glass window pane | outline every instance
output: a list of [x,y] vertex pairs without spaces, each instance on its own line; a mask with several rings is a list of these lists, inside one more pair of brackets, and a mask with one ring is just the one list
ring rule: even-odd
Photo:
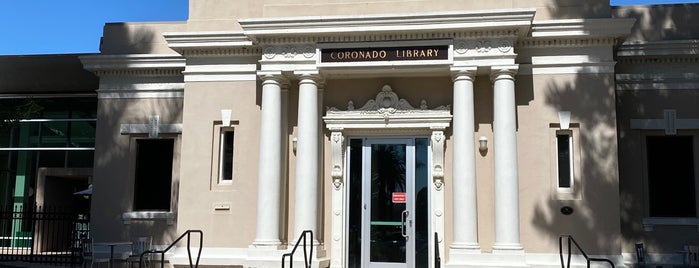
[[406,193],[406,144],[372,144],[371,149],[371,200],[370,237],[371,241],[370,250],[370,262],[406,262],[406,241],[402,234],[402,214],[406,209],[406,203],[395,203],[392,199],[393,193]]
[[425,138],[416,138],[415,141],[415,212],[415,263],[415,267],[429,267],[429,240],[428,219],[428,199],[429,181],[428,173],[429,169],[428,154],[429,139]]
[[95,143],[95,130],[96,122],[92,121],[81,121],[79,122],[70,122],[70,140],[69,147],[77,147],[90,148],[94,147]]
[[90,150],[82,150],[78,151],[67,151],[67,167],[72,168],[89,168],[93,167],[94,155],[94,151]]
[[65,163],[66,151],[39,151],[38,154],[39,163],[39,167],[65,167]]
[[66,147],[67,140],[68,136],[68,122],[41,122],[40,142],[39,147]]
[[570,188],[572,179],[571,175],[572,171],[571,162],[571,146],[570,144],[571,140],[570,135],[564,134],[559,134],[556,136],[557,142],[557,154],[558,160],[557,159],[558,170],[558,188]]
[[221,141],[220,168],[220,181],[232,181],[233,164],[234,136],[234,131],[226,130],[221,133]]

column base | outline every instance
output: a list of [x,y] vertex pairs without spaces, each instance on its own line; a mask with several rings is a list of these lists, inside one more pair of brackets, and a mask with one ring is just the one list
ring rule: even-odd
[[529,267],[526,260],[526,256],[523,252],[518,254],[489,253],[471,254],[455,254],[450,251],[450,257],[448,262],[445,267],[456,268],[495,267],[502,268],[509,267]]
[[249,246],[250,249],[271,250],[277,250],[285,248],[286,247],[283,247],[281,242],[282,241],[273,239],[271,240],[257,240],[253,241],[252,245]]
[[482,253],[480,248],[477,243],[455,243],[449,246],[449,262],[454,264],[459,263],[466,263],[474,257]]
[[520,243],[496,243],[493,247],[492,253],[495,254],[524,254],[524,250]]

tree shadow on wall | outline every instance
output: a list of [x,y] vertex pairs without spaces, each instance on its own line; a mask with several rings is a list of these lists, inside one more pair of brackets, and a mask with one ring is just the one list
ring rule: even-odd
[[[103,227],[113,226],[115,222],[120,222],[122,213],[132,211],[133,196],[127,193],[133,191],[134,184],[133,180],[134,174],[130,163],[134,163],[135,152],[132,137],[147,138],[147,134],[120,134],[120,124],[149,124],[149,115],[160,115],[160,125],[182,123],[183,114],[183,99],[174,98],[154,99],[112,98],[99,98],[98,103],[95,147],[92,219],[101,219],[96,225],[94,230],[100,239],[106,241],[118,241],[144,235],[154,235],[154,244],[168,244],[178,236],[175,226],[168,225],[163,221],[136,221],[124,226],[123,233],[99,229]],[[164,39],[161,33],[145,25],[140,27],[122,23],[110,23],[104,26],[104,36],[101,41],[100,50],[103,55],[149,54],[162,49]],[[107,70],[100,75],[101,89],[112,89],[117,88],[116,93],[141,92],[131,88],[130,83],[183,83],[181,72],[185,68],[157,69],[150,68],[142,74],[135,72],[124,72],[120,70]],[[177,211],[177,204],[179,189],[179,181],[173,181],[172,190],[171,211]],[[159,138],[170,138],[178,135],[160,133]],[[174,153],[173,164],[180,163],[180,156]],[[107,182],[116,180],[122,181],[118,184]],[[110,196],[117,196],[118,200],[111,199]],[[174,151],[179,147],[176,142]],[[117,79],[122,82],[114,84]],[[174,51],[170,51],[173,55],[177,55]],[[121,73],[128,74],[127,78]],[[164,72],[156,75],[160,71]]]

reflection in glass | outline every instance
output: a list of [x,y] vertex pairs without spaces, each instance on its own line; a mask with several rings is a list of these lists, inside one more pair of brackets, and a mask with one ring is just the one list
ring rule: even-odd
[[406,207],[406,203],[394,203],[391,198],[394,192],[406,193],[406,144],[372,144],[371,149],[371,212],[370,237],[371,241],[370,250],[370,262],[406,262],[406,241],[401,232],[401,216]]

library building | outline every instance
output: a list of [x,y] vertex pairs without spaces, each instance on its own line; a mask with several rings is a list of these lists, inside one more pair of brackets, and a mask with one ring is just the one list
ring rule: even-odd
[[[109,263],[122,263],[146,249],[165,253],[143,255],[147,261],[189,268],[190,260],[206,267],[327,267],[428,268],[455,267],[688,267],[699,263],[699,4],[611,6],[608,1],[527,0],[522,1],[429,0],[191,0],[188,21],[106,23],[98,54],[0,56],[0,246],[0,257],[73,250],[85,241],[110,248]],[[70,215],[58,225],[39,220],[44,213]]]

